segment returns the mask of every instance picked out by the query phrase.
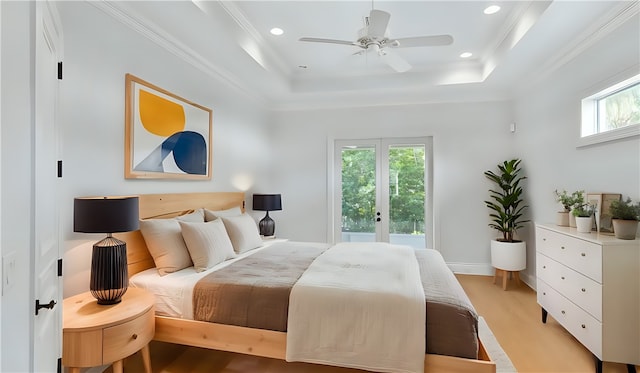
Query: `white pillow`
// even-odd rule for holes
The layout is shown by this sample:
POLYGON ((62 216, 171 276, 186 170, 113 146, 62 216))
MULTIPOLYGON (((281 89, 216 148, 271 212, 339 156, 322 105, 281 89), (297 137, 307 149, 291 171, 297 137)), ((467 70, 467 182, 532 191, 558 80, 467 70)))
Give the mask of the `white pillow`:
POLYGON ((242 214, 241 208, 237 206, 232 208, 224 210, 212 210, 204 209, 205 221, 212 221, 218 218, 223 217, 227 217, 238 216, 242 214))
POLYGON ((140 230, 158 271, 161 276, 189 267, 193 265, 188 251, 182 236, 180 226, 177 220, 173 219, 150 219, 150 220, 140 220, 140 230))
POLYGON ((205 216, 204 209, 199 209, 195 211, 194 212, 176 217, 175 219, 182 221, 193 222, 204 222, 205 220, 205 216))
POLYGON ((235 252, 239 254, 256 248, 262 245, 262 241, 256 224, 253 218, 246 214, 227 217, 221 217, 233 246, 235 252))
POLYGON ((222 221, 218 219, 210 222, 179 222, 183 237, 196 271, 201 272, 219 263, 236 256, 231 242, 228 236, 222 221))

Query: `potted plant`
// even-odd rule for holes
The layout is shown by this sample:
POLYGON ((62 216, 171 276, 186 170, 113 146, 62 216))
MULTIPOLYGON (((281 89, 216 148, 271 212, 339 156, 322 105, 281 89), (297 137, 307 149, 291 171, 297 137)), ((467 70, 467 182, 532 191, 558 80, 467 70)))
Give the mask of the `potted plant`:
POLYGON ((572 207, 574 203, 572 196, 568 194, 567 190, 562 190, 560 193, 556 188, 555 193, 556 197, 556 201, 560 203, 563 207, 563 211, 559 211, 557 214, 556 224, 559 226, 569 226, 569 215, 572 207))
MULTIPOLYGON (((572 202, 573 202, 571 206, 571 211, 584 205, 585 201, 584 196, 584 190, 580 190, 572 192, 571 197, 572 202)), ((571 213, 569 215, 569 226, 575 228, 576 226, 576 220, 575 217, 577 216, 571 213)))
POLYGON ((491 261, 494 268, 511 272, 526 269, 526 242, 516 239, 515 234, 522 224, 528 221, 523 219, 523 212, 529 206, 523 205, 523 189, 520 183, 527 177, 521 176, 520 159, 513 159, 497 165, 499 172, 487 171, 483 174, 496 184, 497 188, 489 190, 492 201, 484 201, 486 205, 491 211, 490 216, 492 220, 489 226, 501 233, 502 237, 491 241, 491 261))
POLYGON ((615 237, 622 239, 632 240, 636 238, 638 223, 640 219, 640 202, 634 205, 631 199, 628 196, 626 200, 612 201, 609 209, 612 219, 615 237))
POLYGON ((576 220, 576 227, 578 232, 583 233, 590 233, 593 227, 593 217, 595 213, 595 206, 588 204, 583 204, 576 207, 572 210, 572 214, 576 220))

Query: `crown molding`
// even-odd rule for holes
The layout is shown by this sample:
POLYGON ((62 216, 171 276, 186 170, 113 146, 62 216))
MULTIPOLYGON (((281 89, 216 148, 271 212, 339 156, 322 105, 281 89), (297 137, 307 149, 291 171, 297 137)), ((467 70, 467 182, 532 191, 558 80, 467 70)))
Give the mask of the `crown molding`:
POLYGON ((113 2, 101 0, 99 1, 89 1, 87 2, 102 11, 106 14, 119 21, 136 32, 144 36, 162 48, 188 63, 209 76, 226 84, 254 101, 263 107, 269 106, 263 97, 255 94, 255 91, 247 87, 231 72, 219 66, 212 63, 189 47, 175 38, 165 31, 159 26, 137 14, 125 5, 126 2, 113 2))
POLYGON ((522 85, 519 91, 521 92, 527 89, 536 82, 548 76, 577 57, 586 50, 608 35, 635 16, 640 13, 640 3, 636 1, 630 1, 628 2, 621 2, 621 4, 603 15, 596 21, 592 23, 592 26, 586 29, 568 45, 553 56, 547 59, 548 63, 544 64, 537 70, 528 75, 535 78, 522 85))
POLYGON ((260 46, 260 50, 268 57, 270 64, 275 66, 276 73, 280 75, 283 79, 288 80, 291 74, 291 70, 287 64, 279 56, 273 48, 269 48, 269 44, 256 29, 247 18, 240 8, 236 5, 234 1, 220 0, 219 4, 236 23, 256 44, 260 46))

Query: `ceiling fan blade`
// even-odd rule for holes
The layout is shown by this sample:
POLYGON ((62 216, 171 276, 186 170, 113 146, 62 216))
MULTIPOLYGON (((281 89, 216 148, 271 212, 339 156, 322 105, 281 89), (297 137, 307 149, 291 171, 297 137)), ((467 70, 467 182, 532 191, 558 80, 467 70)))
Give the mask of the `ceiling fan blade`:
POLYGON ((411 69, 412 67, 408 62, 394 52, 387 49, 383 49, 378 52, 380 57, 381 61, 389 66, 397 72, 405 72, 411 69))
POLYGON ((390 47, 401 48, 415 47, 434 46, 442 46, 449 45, 453 43, 453 37, 450 35, 435 35, 431 36, 411 37, 396 39, 390 42, 390 47))
POLYGON ((359 44, 355 42, 342 40, 329 39, 319 38, 303 37, 299 39, 299 41, 308 42, 326 43, 333 44, 340 44, 345 45, 360 46, 359 44))
POLYGON ((380 10, 372 9, 369 16, 368 21, 368 36, 372 38, 384 38, 390 18, 390 14, 386 12, 380 10))

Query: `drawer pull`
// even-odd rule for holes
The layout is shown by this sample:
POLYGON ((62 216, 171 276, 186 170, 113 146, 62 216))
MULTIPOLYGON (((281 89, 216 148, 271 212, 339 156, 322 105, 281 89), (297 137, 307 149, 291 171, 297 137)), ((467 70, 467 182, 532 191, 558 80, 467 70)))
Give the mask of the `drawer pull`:
POLYGON ((581 289, 582 292, 586 292, 586 289, 584 288, 581 289))
POLYGON ((581 324, 581 327, 584 329, 586 329, 586 325, 585 324, 581 324))
POLYGON ((543 269, 546 269, 546 265, 543 265, 543 269))
POLYGON ((586 257, 586 253, 581 253, 582 258, 583 257, 586 257))
POLYGON ((133 340, 135 340, 139 337, 138 336, 137 334, 133 334, 132 337, 133 340))
POLYGON ((566 278, 563 276, 561 276, 561 279, 564 280, 566 278))
POLYGON ((565 312, 563 309, 561 312, 564 316, 565 312))
POLYGON ((546 295, 546 292, 543 292, 543 295, 546 295))
POLYGON ((566 248, 563 246, 561 246, 561 249, 564 250, 566 248))

